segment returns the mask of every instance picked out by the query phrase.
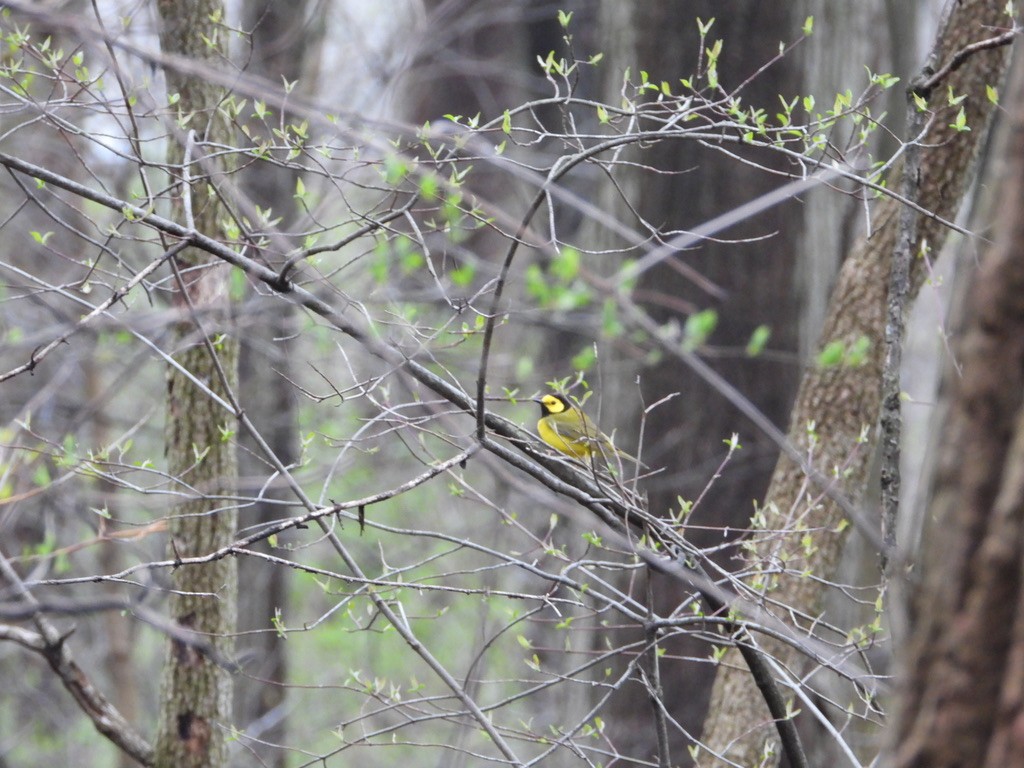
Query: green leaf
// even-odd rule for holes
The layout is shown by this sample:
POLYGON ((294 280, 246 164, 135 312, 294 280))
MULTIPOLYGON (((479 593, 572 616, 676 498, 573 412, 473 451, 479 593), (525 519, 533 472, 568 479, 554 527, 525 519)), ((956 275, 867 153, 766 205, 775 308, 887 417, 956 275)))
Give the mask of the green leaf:
POLYGON ((601 328, 604 335, 610 338, 616 338, 622 335, 624 331, 624 327, 618 316, 618 307, 614 299, 606 299, 602 305, 601 328))
POLYGON ((818 366, 822 368, 828 368, 838 366, 842 361, 844 356, 845 346, 842 341, 832 341, 825 345, 818 356, 817 361, 818 366))
POLYGON ((39 487, 48 487, 52 481, 50 473, 45 463, 40 462, 37 466, 33 474, 33 483, 39 487))
POLYGON ((870 83, 879 85, 884 89, 889 89, 900 81, 900 78, 888 73, 873 73, 868 66, 864 66, 868 73, 870 83))
POLYGON ((506 134, 510 134, 512 128, 511 115, 508 109, 505 109, 502 124, 502 131, 506 134))
POLYGON ((410 250, 402 255, 401 260, 402 270, 404 274, 411 274, 417 270, 425 264, 425 258, 421 252, 414 250, 410 250))
POLYGON ((846 351, 843 360, 844 364, 851 367, 857 367, 865 363, 872 347, 871 339, 865 335, 860 335, 846 351))
POLYGON ((852 91, 848 88, 846 91, 837 93, 836 96, 833 107, 833 114, 837 115, 850 107, 852 103, 852 91))
POLYGON ((448 272, 453 284, 459 287, 466 287, 471 284, 475 276, 475 267, 471 264, 466 263, 448 272))
POLYGON ((685 349, 692 350, 703 345, 717 326, 718 318, 717 312, 711 308, 690 315, 686 320, 683 331, 683 344, 685 349))
POLYGON ((547 302, 551 294, 551 289, 545 276, 543 270, 539 264, 533 263, 528 266, 525 273, 526 289, 529 295, 534 299, 543 304, 547 302))
POLYGON ((949 124, 949 126, 958 132, 967 132, 971 130, 967 123, 967 121, 964 107, 961 106, 953 123, 949 124))
POLYGON ((569 247, 564 247, 552 261, 549 269, 549 273, 564 283, 569 283, 578 275, 580 266, 580 253, 576 249, 569 247))
POLYGON ((66 434, 60 444, 61 449, 61 453, 56 462, 58 467, 74 467, 78 462, 78 442, 73 434, 66 434))
POLYGON ((593 298, 592 292, 585 286, 579 285, 568 288, 560 288, 553 292, 553 308, 562 311, 569 311, 581 309, 589 305, 593 298))
POLYGON ((572 366, 575 371, 587 371, 593 366, 597 359, 597 353, 594 345, 587 345, 578 352, 572 359, 572 366))
POLYGON ((809 15, 805 20, 802 30, 804 36, 811 36, 813 33, 814 19, 813 15, 809 15))
POLYGON ((389 155, 385 160, 385 179, 389 185, 396 185, 407 177, 410 169, 408 165, 402 158, 395 155, 389 155))
POLYGON ((436 199, 438 195, 438 179, 434 174, 428 173, 421 178, 419 184, 419 189, 421 197, 426 201, 432 201, 436 199))
POLYGON ((229 284, 229 294, 232 300, 236 302, 240 302, 245 298, 247 287, 247 281, 245 273, 241 268, 233 266, 230 271, 229 284))
POLYGON ((819 354, 817 360, 819 367, 826 368, 842 365, 848 367, 858 367, 864 364, 867 360, 872 348, 871 339, 865 335, 861 335, 847 347, 842 341, 836 340, 826 345, 819 354))
POLYGON ((771 335, 771 329, 766 325, 760 325, 755 329, 747 343, 746 350, 747 357, 754 357, 758 356, 763 352, 768 341, 771 335))

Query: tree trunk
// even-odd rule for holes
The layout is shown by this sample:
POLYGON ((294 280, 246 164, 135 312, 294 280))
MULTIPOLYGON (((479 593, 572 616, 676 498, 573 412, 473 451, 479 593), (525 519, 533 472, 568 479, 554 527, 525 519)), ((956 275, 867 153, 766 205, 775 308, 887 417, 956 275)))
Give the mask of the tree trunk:
MULTIPOLYGON (((835 486, 856 504, 864 493, 877 438, 876 430, 881 404, 881 375, 890 259, 898 237, 899 205, 887 198, 874 208, 872 237, 859 243, 843 265, 823 330, 821 346, 840 341, 847 350, 863 337, 872 343, 861 365, 813 366, 804 374, 788 437, 799 453, 813 456, 815 469, 830 478, 835 467, 843 467, 835 486), (807 425, 815 422, 814 447, 807 425)), ((769 535, 756 544, 753 566, 786 563, 787 574, 773 582, 769 596, 788 608, 812 616, 818 616, 824 591, 820 584, 833 579, 842 549, 844 516, 838 504, 812 493, 813 505, 805 497, 806 474, 785 456, 778 463, 764 504, 769 535), (798 518, 802 526, 794 535, 781 536, 776 532, 791 527, 798 518), (813 532, 813 550, 806 549, 801 540, 807 531, 813 532)), ((919 194, 920 205, 947 220, 954 217, 972 175, 975 155, 984 141, 988 119, 994 108, 985 96, 985 85, 998 85, 1006 68, 1008 47, 973 54, 934 91, 929 106, 939 112, 923 142, 919 194), (947 86, 968 98, 962 104, 970 131, 958 132, 950 125, 958 108, 948 107, 947 86)), ((759 763, 766 739, 774 743, 774 726, 738 654, 731 649, 720 666, 702 739, 709 749, 745 766, 759 763)), ((968 0, 953 5, 937 39, 936 52, 940 66, 966 45, 987 38, 1008 21, 1000 0, 968 0)), ((922 241, 937 253, 947 236, 946 228, 928 216, 918 226, 913 254, 922 241)), ((783 666, 798 670, 802 667, 800 655, 789 647, 767 646, 783 666)), ((923 277, 923 259, 912 260, 912 293, 923 277)))
MULTIPOLYGON (((284 768, 288 752, 274 745, 286 743, 285 695, 288 670, 286 644, 272 627, 276 612, 287 613, 290 571, 257 558, 243 558, 239 564, 239 581, 248 587, 239 594, 239 656, 254 659, 236 685, 236 721, 250 740, 239 758, 247 763, 255 759, 262 765, 284 768)), ((295 390, 288 380, 295 380, 297 321, 295 305, 274 301, 271 307, 252 295, 246 303, 240 360, 240 384, 243 407, 283 465, 292 466, 298 457, 298 413, 295 390)), ((251 31, 252 60, 249 72, 274 83, 299 81, 294 91, 309 94, 310 82, 302 79, 303 73, 314 69, 322 51, 325 19, 308 14, 308 1, 247 0, 244 9, 245 27, 251 31)), ((257 163, 241 176, 244 190, 262 210, 270 210, 287 225, 295 215, 294 193, 297 174, 274 163, 257 163)), ((267 461, 250 435, 243 435, 240 462, 243 495, 251 496, 263 489, 268 471, 267 461)), ((282 518, 281 505, 263 501, 246 509, 245 525, 262 525, 282 518)), ((270 486, 263 490, 267 500, 292 497, 287 488, 270 486)), ((253 547, 281 558, 285 553, 263 541, 253 547)), ((279 264, 287 254, 264 253, 270 263, 279 264)))
MULTIPOLYGON (((224 558, 208 564, 178 567, 172 574, 171 618, 185 634, 169 641, 162 682, 155 766, 176 768, 225 765, 227 757, 227 738, 231 725, 231 678, 224 662, 232 656, 236 612, 237 572, 234 558, 224 558)), ((235 445, 236 420, 175 366, 169 371, 166 435, 168 470, 177 491, 189 498, 175 508, 170 525, 170 555, 175 559, 203 555, 232 542, 238 513, 232 500, 238 475, 235 445)), ((228 266, 188 249, 176 261, 183 285, 173 298, 178 313, 176 363, 224 400, 237 385, 238 341, 230 335, 227 287, 228 266)), ((161 44, 165 53, 214 62, 222 55, 225 30, 219 26, 225 10, 218 0, 160 0, 161 44)), ((221 92, 200 77, 186 76, 167 70, 168 94, 179 94, 178 107, 197 140, 228 143, 230 135, 215 113, 221 92)), ((217 233, 221 209, 204 174, 218 168, 214 163, 192 163, 191 206, 197 231, 217 233)), ((188 183, 181 168, 185 143, 172 129, 167 159, 179 183, 188 183)), ((182 189, 178 189, 176 218, 184 221, 182 189)))
POLYGON ((1020 214, 1024 207, 1024 59, 1018 57, 1013 80, 1010 134, 1004 151, 1003 179, 996 209, 997 224, 994 242, 981 262, 966 310, 965 331, 956 351, 961 373, 951 371, 952 405, 945 427, 930 511, 934 521, 923 558, 922 588, 901 682, 901 709, 893 735, 896 768, 1011 768, 1024 766, 1024 687, 1024 589, 1024 323, 1024 219, 1020 214))
MULTIPOLYGON (((683 322, 689 313, 711 308, 719 314, 711 344, 726 352, 708 361, 776 423, 786 420, 796 388, 797 308, 794 274, 801 215, 793 202, 730 229, 720 237, 738 242, 707 240, 673 258, 724 288, 725 298, 716 299, 681 275, 676 264, 666 263, 644 274, 632 298, 660 323, 683 322), (727 350, 742 349, 760 323, 772 327, 772 349, 791 353, 787 356, 750 358, 727 350), (775 233, 765 246, 762 235, 775 233)), ((601 348, 601 405, 610 412, 630 404, 630 413, 601 414, 602 422, 639 425, 637 374, 646 404, 679 394, 658 409, 645 428, 644 461, 667 470, 649 482, 649 508, 657 515, 678 507, 677 497, 695 500, 725 455, 724 439, 740 430, 744 448, 694 512, 696 545, 721 544, 721 528, 742 529, 752 513, 751 500, 764 494, 778 449, 710 386, 677 359, 668 357, 643 369, 608 343, 601 348)), ((628 66, 635 82, 643 69, 652 82, 676 83, 696 70, 699 47, 697 19, 715 19, 705 47, 720 38, 724 45, 719 67, 725 89, 736 86, 777 54, 779 42, 800 34, 794 12, 775 6, 737 2, 643 3, 606 0, 601 5, 603 69, 610 77, 601 98, 614 105, 620 98, 622 71, 628 66)), ((612 169, 616 184, 601 184, 599 206, 617 220, 639 229, 638 218, 665 232, 688 230, 778 187, 778 179, 694 141, 678 141, 625 150, 623 166, 612 169)), ((665 663, 661 672, 665 708, 682 728, 672 730, 667 759, 684 761, 691 742, 680 733, 697 729, 705 712, 712 679, 708 664, 665 663)), ((611 738, 622 753, 648 759, 656 747, 650 695, 643 684, 627 686, 613 699, 614 711, 606 717, 611 738)), ((796 57, 789 57, 760 74, 743 91, 743 104, 778 104, 778 94, 795 93, 798 73, 796 57)), ((670 615, 684 595, 678 584, 654 575, 652 594, 657 615, 670 615)), ((703 657, 708 649, 702 639, 681 638, 662 646, 669 658, 703 657)), ((621 245, 598 232, 586 247, 612 254, 621 269, 621 245)), ((636 436, 618 433, 625 445, 636 436)))

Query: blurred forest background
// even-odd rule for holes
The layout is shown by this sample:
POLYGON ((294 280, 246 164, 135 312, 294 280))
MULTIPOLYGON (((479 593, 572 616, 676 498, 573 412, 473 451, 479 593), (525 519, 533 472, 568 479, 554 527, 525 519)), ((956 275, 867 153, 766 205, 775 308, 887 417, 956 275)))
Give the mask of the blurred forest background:
POLYGON ((1019 493, 1024 361, 1020 213, 1024 200, 1024 77, 1010 71, 1018 8, 1004 0, 865 0, 861 2, 366 0, 29 0, 0 4, 0 228, 0 765, 333 766, 1024 765, 1024 694, 1010 683, 1024 666, 1024 493, 1019 493), (564 390, 643 465, 560 458, 536 439, 537 396, 564 390))

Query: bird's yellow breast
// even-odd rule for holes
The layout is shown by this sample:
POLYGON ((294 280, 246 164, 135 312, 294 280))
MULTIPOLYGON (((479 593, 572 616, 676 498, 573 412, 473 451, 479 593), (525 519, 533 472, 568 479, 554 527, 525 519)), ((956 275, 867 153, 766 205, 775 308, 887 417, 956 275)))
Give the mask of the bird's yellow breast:
POLYGON ((559 452, 580 459, 586 458, 593 454, 594 448, 593 435, 589 438, 575 434, 579 431, 564 427, 560 432, 557 417, 549 415, 542 418, 538 421, 537 427, 539 435, 543 441, 559 452))

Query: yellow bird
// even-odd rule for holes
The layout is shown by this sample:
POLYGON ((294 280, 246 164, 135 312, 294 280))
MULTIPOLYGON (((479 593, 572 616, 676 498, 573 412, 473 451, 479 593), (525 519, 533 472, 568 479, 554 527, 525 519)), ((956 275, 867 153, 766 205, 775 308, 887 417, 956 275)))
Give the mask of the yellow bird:
POLYGON ((549 394, 535 401, 540 404, 542 415, 537 425, 538 433, 544 442, 561 453, 582 460, 597 455, 608 461, 610 456, 616 455, 634 462, 639 463, 636 458, 616 448, 609 437, 600 431, 594 422, 579 408, 571 404, 562 394, 549 394))

